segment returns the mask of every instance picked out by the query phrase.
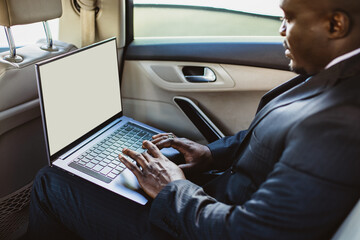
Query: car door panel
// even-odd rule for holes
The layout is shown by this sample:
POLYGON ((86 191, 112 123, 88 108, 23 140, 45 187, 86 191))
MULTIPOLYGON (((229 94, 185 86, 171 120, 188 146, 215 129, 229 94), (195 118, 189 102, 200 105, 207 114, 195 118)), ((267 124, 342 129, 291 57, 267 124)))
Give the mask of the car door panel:
POLYGON ((205 62, 156 61, 126 60, 125 62, 122 83, 122 91, 124 102, 124 110, 126 114, 142 121, 146 122, 166 131, 171 131, 178 135, 190 138, 200 142, 206 142, 204 138, 174 102, 173 98, 177 96, 186 97, 194 101, 223 132, 228 135, 247 128, 255 114, 258 102, 263 94, 269 90, 294 76, 291 72, 277 69, 229 64, 221 64, 205 62), (217 81, 209 83, 191 83, 186 81, 181 71, 183 66, 205 66, 211 68, 217 76, 217 81))

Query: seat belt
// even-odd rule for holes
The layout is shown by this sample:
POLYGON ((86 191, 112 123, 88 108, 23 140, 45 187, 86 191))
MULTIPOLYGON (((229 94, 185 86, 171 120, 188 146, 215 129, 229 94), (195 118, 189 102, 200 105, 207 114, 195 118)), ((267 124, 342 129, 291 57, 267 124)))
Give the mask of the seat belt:
POLYGON ((96 18, 95 20, 96 14, 96 7, 97 0, 77 0, 78 3, 80 7, 80 14, 81 36, 81 46, 83 47, 91 44, 95 42, 95 26, 96 18))

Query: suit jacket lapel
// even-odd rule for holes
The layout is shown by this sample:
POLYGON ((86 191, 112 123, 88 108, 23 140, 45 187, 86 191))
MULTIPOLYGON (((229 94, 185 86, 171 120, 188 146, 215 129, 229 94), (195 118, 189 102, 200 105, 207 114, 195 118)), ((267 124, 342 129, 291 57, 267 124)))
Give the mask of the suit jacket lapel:
POLYGON ((299 84, 305 81, 309 76, 307 75, 298 75, 292 79, 276 87, 265 94, 262 98, 259 104, 257 111, 257 113, 267 104, 273 99, 279 95, 285 92, 299 84))
MULTIPOLYGON (((271 90, 263 96, 261 100, 258 108, 257 113, 264 112, 263 108, 267 108, 267 110, 271 110, 272 108, 276 107, 276 103, 281 104, 281 101, 291 101, 291 102, 303 99, 317 94, 334 85, 339 81, 349 78, 357 74, 360 70, 360 54, 357 55, 334 66, 328 69, 323 71, 316 75, 311 77, 306 83, 303 82, 311 76, 307 75, 300 75, 277 87, 271 90), (275 102, 272 100, 276 100, 275 102)), ((257 117, 255 115, 255 120, 257 117)))
POLYGON ((251 124, 247 132, 251 132, 256 125, 267 115, 271 112, 276 109, 290 104, 294 102, 313 97, 321 93, 330 86, 334 85, 339 77, 341 70, 341 65, 337 65, 330 69, 321 72, 314 76, 310 77, 306 79, 307 76, 303 75, 298 76, 266 94, 261 102, 263 105, 265 102, 265 105, 259 107, 259 110, 251 124))

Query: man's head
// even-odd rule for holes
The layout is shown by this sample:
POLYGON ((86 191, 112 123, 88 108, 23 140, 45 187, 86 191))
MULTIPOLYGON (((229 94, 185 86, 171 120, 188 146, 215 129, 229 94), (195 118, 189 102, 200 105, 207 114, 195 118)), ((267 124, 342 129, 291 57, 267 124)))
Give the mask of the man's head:
POLYGON ((284 20, 280 28, 280 34, 285 37, 284 45, 286 49, 285 55, 291 60, 290 65, 293 71, 300 73, 315 74, 324 69, 331 60, 348 52, 360 47, 360 0, 280 0, 280 6, 284 12, 284 20))

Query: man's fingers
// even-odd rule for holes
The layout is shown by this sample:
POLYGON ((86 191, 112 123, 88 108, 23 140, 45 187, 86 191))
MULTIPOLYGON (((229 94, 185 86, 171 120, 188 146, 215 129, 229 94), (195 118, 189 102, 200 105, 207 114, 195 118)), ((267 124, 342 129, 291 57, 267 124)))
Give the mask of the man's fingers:
POLYGON ((172 133, 159 133, 161 134, 157 134, 153 136, 152 137, 153 140, 152 141, 154 144, 162 140, 169 139, 173 139, 177 137, 172 133))
POLYGON ((175 138, 176 136, 172 133, 161 133, 157 134, 151 137, 154 139, 160 138, 162 137, 171 138, 175 138))
POLYGON ((136 176, 138 180, 139 179, 142 177, 142 173, 140 169, 134 164, 124 156, 121 154, 119 154, 119 158, 122 163, 132 172, 133 172, 135 176, 136 176))
POLYGON ((156 144, 162 141, 170 139, 166 136, 159 136, 161 137, 154 138, 151 142, 154 144, 156 144))
POLYGON ((147 161, 148 162, 150 162, 152 158, 148 152, 146 151, 142 153, 142 154, 147 161))
POLYGON ((145 141, 144 140, 143 145, 147 150, 148 148, 148 153, 152 156, 156 158, 160 157, 162 154, 159 149, 158 147, 151 142, 149 141, 145 141))
POLYGON ((159 149, 165 148, 172 147, 172 145, 175 140, 176 139, 170 139, 166 138, 162 139, 163 138, 158 138, 156 142, 154 141, 151 142, 156 145, 159 149))
POLYGON ((188 141, 188 140, 184 138, 175 138, 171 139, 166 139, 159 142, 156 145, 159 149, 172 147, 184 154, 185 153, 189 151, 190 144, 189 146, 188 141))
POLYGON ((131 150, 127 148, 124 148, 122 151, 123 153, 133 159, 143 168, 145 168, 146 167, 148 162, 145 159, 143 155, 137 152, 131 150))
POLYGON ((153 134, 152 139, 156 139, 161 137, 166 136, 169 134, 167 133, 160 133, 155 135, 154 136, 153 134))

